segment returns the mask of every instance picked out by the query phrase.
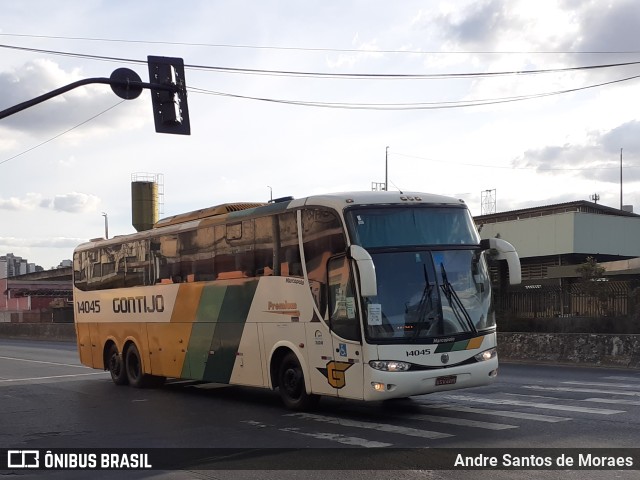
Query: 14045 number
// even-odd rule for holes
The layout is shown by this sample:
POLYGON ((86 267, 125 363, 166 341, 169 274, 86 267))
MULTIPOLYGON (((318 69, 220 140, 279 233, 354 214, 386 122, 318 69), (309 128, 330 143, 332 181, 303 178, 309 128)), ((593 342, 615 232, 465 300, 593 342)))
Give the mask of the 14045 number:
POLYGON ((417 349, 415 350, 410 350, 406 351, 406 356, 408 357, 412 356, 429 355, 431 354, 431 349, 417 349))

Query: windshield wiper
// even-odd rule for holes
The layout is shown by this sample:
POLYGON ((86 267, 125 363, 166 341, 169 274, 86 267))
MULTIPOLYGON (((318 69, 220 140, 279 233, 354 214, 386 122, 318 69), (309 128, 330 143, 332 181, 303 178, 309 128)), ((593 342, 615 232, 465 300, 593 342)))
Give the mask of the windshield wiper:
POLYGON ((478 332, 470 316, 461 301, 456 291, 448 280, 447 274, 443 263, 440 263, 442 280, 441 288, 458 322, 462 323, 466 322, 474 334, 478 332))
MULTIPOLYGON (((429 313, 431 313, 434 309, 434 303, 432 294, 434 283, 430 282, 429 281, 426 265, 423 263, 423 268, 425 284, 421 298, 418 304, 417 313, 417 322, 415 332, 413 336, 414 338, 418 337, 425 327, 426 321, 429 313)), ((429 318, 432 322, 429 322, 427 327, 430 328, 436 317, 433 316, 429 318)))

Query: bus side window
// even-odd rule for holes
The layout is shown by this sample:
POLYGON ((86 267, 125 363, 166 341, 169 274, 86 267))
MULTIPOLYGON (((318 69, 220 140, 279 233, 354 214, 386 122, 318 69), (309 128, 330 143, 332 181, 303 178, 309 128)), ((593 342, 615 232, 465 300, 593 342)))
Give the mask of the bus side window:
POLYGON ((125 272, 124 281, 124 286, 129 287, 140 286, 144 285, 145 272, 148 266, 147 244, 146 240, 130 241, 122 245, 122 249, 124 257, 125 272))
POLYGON ((179 233, 179 239, 181 264, 180 269, 181 276, 183 281, 202 281, 214 279, 214 227, 201 227, 195 230, 179 233))
POLYGON ((180 277, 178 258, 178 238, 174 233, 169 235, 165 235, 160 238, 160 250, 159 254, 162 259, 160 263, 160 272, 158 276, 160 280, 160 283, 171 283, 176 281, 177 277, 180 277))
POLYGON ((254 249, 253 220, 226 225, 215 225, 215 253, 214 262, 217 279, 228 279, 241 278, 254 275, 254 249))
POLYGON ((346 244, 340 219, 335 213, 329 210, 317 209, 304 209, 302 213, 303 243, 307 273, 312 293, 320 314, 324 317, 326 312, 327 264, 330 257, 334 255, 344 253, 346 249, 346 244))
POLYGON ((294 212, 289 212, 278 215, 279 233, 279 243, 277 259, 278 265, 277 271, 283 276, 289 276, 302 277, 303 275, 299 250, 297 228, 296 216, 294 212))
POLYGON ((235 269, 239 274, 240 277, 255 277, 255 258, 254 243, 255 239, 254 230, 254 219, 249 220, 243 220, 241 224, 240 236, 232 239, 228 234, 227 238, 232 247, 232 251, 235 259, 235 269))
POLYGON ((275 217, 270 216, 255 219, 255 267, 257 276, 270 276, 274 274, 273 264, 274 252, 273 225, 275 217))
POLYGON ((126 271, 125 256, 126 250, 123 245, 116 244, 102 249, 102 259, 105 264, 105 271, 110 272, 102 280, 101 286, 99 288, 105 289, 118 288, 123 288, 125 285, 125 277, 126 271))
POLYGON ((345 255, 341 255, 330 260, 328 266, 329 314, 329 324, 332 331, 337 335, 348 340, 360 340, 360 325, 358 320, 355 290, 348 260, 345 255))
POLYGON ((83 259, 86 258, 86 252, 75 252, 73 257, 74 281, 75 286, 81 290, 87 290, 87 277, 86 270, 84 267, 84 263, 83 259))

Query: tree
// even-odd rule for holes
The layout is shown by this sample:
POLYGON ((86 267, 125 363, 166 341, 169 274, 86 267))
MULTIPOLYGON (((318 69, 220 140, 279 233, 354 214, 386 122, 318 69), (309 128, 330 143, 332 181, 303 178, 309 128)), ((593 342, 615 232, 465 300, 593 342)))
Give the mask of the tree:
POLYGON ((583 282, 598 281, 603 278, 606 270, 605 267, 601 266, 594 257, 590 256, 586 258, 585 262, 580 265, 576 269, 577 273, 579 273, 581 277, 583 282))
POLYGON ((604 276, 606 269, 601 265, 597 261, 593 256, 588 256, 584 262, 576 268, 576 272, 581 276, 582 290, 586 295, 590 297, 589 302, 591 304, 595 303, 598 315, 602 315, 606 312, 606 308, 610 295, 604 276))

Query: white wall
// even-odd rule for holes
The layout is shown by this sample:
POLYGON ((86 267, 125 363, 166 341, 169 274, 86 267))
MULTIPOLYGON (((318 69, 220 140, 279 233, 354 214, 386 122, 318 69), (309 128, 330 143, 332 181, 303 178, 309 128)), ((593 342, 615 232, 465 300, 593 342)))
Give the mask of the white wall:
POLYGON ((640 256, 640 218, 574 212, 556 214, 484 225, 480 233, 482 239, 494 237, 499 233, 501 238, 513 244, 521 258, 576 253, 606 254, 628 256, 640 256))

